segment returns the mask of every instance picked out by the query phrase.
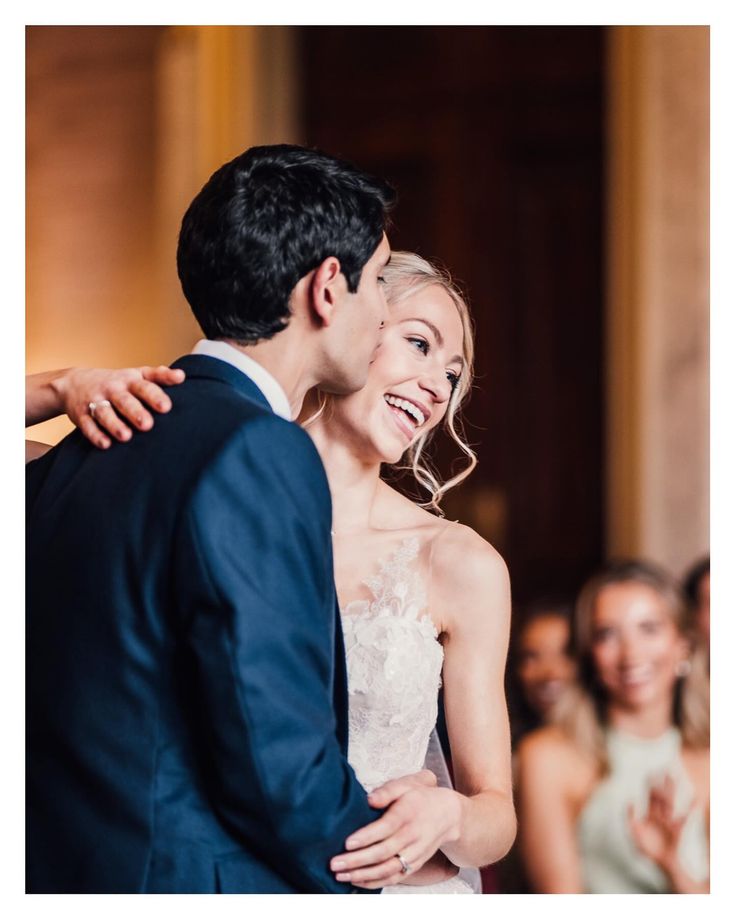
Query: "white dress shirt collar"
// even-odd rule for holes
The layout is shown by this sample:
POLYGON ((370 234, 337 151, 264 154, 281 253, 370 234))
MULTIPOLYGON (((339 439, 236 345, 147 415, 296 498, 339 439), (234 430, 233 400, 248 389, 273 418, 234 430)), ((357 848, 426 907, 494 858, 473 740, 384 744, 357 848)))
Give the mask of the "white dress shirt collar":
POLYGON ((292 420, 291 408, 285 392, 274 376, 256 361, 228 343, 214 340, 203 339, 198 341, 192 350, 192 354, 204 355, 218 359, 230 364, 246 375, 258 388, 264 396, 276 414, 288 420, 292 420))

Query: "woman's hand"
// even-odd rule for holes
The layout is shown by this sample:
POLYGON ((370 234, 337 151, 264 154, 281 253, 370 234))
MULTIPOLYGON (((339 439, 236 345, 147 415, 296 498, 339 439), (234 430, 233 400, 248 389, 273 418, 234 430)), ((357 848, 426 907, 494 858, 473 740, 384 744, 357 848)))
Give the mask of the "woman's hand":
POLYGON ((671 775, 666 775, 662 781, 650 788, 647 812, 641 819, 636 817, 633 805, 628 806, 628 822, 632 839, 641 853, 657 865, 669 878, 675 893, 684 893, 704 890, 698 885, 684 873, 678 855, 678 850, 684 826, 695 806, 695 802, 681 815, 675 816, 674 798, 675 794, 675 783, 671 775))
POLYGON ((676 818, 674 814, 674 781, 668 774, 660 783, 651 786, 646 814, 640 820, 636 817, 633 805, 628 805, 628 820, 631 836, 638 849, 647 857, 663 869, 675 860, 683 828, 689 812, 676 818))
POLYGON ((357 831, 346 842, 347 852, 336 856, 330 863, 338 881, 348 881, 353 885, 369 889, 379 888, 405 881, 428 861, 445 842, 457 839, 460 833, 462 796, 453 790, 436 786, 436 779, 430 771, 423 770, 416 774, 389 781, 369 794, 369 804, 377 808, 388 808, 381 818, 357 831), (402 864, 397 854, 410 866, 408 872, 402 872, 402 864))
POLYGON ((60 399, 64 411, 85 436, 97 447, 105 449, 112 444, 108 434, 122 442, 129 440, 133 433, 125 420, 142 432, 148 430, 155 424, 147 406, 161 413, 169 412, 173 403, 160 387, 179 384, 185 379, 184 371, 163 366, 155 367, 144 366, 117 370, 72 368, 52 383, 60 399), (93 416, 90 411, 90 403, 98 403, 93 416), (98 405, 104 401, 109 401, 110 405, 98 405))

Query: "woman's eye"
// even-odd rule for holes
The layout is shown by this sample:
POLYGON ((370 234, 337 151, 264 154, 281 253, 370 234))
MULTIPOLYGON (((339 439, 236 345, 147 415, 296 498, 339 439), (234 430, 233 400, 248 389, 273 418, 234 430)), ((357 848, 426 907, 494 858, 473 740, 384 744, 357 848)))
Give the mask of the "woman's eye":
POLYGON ((451 389, 454 391, 458 385, 461 377, 457 374, 449 371, 447 373, 447 378, 451 384, 451 389))
POLYGON ((385 277, 379 275, 377 279, 380 284, 386 284, 386 280, 385 277))
POLYGON ((425 355, 429 353, 429 343, 424 339, 420 337, 408 337, 408 341, 414 346, 425 355))

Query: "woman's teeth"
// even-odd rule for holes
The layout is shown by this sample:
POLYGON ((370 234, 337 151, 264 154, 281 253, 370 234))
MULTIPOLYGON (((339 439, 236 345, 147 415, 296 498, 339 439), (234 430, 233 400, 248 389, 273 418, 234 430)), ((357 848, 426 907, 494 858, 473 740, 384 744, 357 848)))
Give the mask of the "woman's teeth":
POLYGON ((411 416, 417 426, 421 425, 424 421, 424 415, 415 405, 407 400, 385 394, 384 399, 388 404, 401 409, 411 416))
POLYGON ((653 672, 651 666, 644 665, 640 666, 627 668, 620 671, 620 677, 623 684, 629 686, 635 686, 645 682, 651 678, 653 672))

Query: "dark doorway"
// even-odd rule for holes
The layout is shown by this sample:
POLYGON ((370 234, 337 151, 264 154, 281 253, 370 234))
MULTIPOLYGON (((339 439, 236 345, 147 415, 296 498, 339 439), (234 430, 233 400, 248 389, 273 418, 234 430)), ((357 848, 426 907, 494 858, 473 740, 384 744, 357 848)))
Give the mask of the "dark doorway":
MULTIPOLYGON (((303 27, 300 31, 305 142, 344 156, 389 179, 400 192, 391 244, 444 262, 469 293, 477 329, 477 385, 466 413, 468 435, 481 461, 475 474, 444 501, 447 516, 470 524, 496 545, 509 564, 515 600, 523 602, 542 591, 572 592, 603 555, 603 279, 602 250, 604 29, 597 27, 303 27)), ((436 458, 445 472, 454 455, 440 446, 436 458)))

